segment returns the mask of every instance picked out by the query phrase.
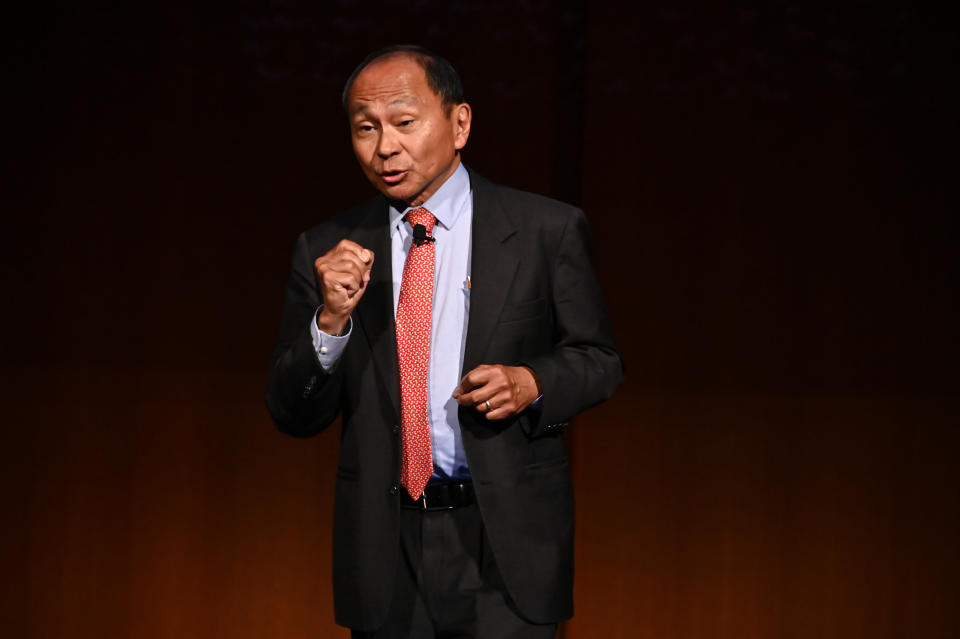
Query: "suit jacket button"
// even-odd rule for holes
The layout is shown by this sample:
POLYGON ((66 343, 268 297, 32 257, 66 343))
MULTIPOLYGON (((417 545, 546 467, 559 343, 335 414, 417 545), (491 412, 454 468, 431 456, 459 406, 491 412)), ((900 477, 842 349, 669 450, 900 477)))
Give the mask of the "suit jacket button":
POLYGON ((398 435, 400 432, 401 428, 399 424, 394 424, 392 428, 392 430, 393 434, 398 435))
POLYGON ((399 488, 397 484, 393 484, 390 488, 388 493, 392 496, 393 496, 397 495, 399 491, 399 488))

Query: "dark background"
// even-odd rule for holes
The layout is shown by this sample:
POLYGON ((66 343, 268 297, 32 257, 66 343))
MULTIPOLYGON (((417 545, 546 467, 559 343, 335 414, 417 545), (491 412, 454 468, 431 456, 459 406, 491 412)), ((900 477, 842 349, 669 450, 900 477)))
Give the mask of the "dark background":
POLYGON ((578 418, 569 433, 578 509, 576 616, 565 628, 566 637, 953 637, 960 636, 958 482, 956 239, 950 223, 957 210, 956 23, 952 16, 904 2, 836 7, 832 3, 754 2, 676 9, 664 2, 641 9, 587 2, 387 2, 377 6, 346 0, 332 3, 246 1, 109 7, 45 5, 8 17, 7 34, 2 348, 5 589, 0 624, 19 637, 345 637, 332 623, 330 535, 337 429, 303 442, 276 433, 261 402, 291 250, 297 233, 371 194, 352 156, 338 96, 344 79, 369 50, 395 42, 418 42, 439 50, 459 68, 476 118, 465 161, 491 179, 582 205, 594 227, 599 270, 627 368, 627 379, 612 400, 578 418))

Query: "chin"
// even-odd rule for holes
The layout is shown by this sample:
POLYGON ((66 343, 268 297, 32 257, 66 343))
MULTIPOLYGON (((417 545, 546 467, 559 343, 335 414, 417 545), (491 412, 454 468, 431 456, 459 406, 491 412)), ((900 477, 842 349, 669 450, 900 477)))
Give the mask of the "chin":
POLYGON ((378 190, 390 199, 406 201, 407 197, 410 195, 407 190, 400 185, 392 186, 380 185, 378 190))
POLYGON ((407 203, 412 206, 411 202, 419 195, 420 191, 410 187, 409 185, 399 184, 400 185, 386 186, 380 191, 389 198, 396 200, 400 200, 407 203))

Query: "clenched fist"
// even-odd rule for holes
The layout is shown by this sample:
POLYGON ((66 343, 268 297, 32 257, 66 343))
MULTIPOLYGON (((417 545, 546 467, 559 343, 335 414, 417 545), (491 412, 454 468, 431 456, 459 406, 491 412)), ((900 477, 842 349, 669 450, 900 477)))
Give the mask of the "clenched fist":
POLYGON ((315 260, 315 267, 322 285, 323 308, 317 318, 317 327, 326 334, 337 335, 343 331, 354 309, 364 294, 374 260, 374 252, 344 238, 327 253, 315 260))

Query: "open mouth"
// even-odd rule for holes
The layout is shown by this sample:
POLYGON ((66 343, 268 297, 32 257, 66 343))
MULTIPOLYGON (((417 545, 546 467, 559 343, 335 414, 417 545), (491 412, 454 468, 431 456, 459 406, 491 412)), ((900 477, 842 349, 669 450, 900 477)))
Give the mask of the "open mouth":
POLYGON ((399 183, 403 179, 406 174, 406 171, 384 171, 381 175, 381 179, 388 184, 392 184, 391 185, 399 183))

